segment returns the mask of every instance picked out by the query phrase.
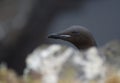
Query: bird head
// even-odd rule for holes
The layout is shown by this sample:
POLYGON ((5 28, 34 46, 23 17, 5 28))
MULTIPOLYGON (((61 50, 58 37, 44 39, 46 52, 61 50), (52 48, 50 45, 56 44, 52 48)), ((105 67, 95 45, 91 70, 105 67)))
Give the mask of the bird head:
POLYGON ((56 33, 50 34, 48 37, 48 38, 59 39, 67 41, 75 45, 77 48, 82 49, 86 49, 93 46, 96 46, 96 43, 92 35, 88 30, 87 28, 80 26, 73 26, 69 28, 64 30, 64 31, 56 33))

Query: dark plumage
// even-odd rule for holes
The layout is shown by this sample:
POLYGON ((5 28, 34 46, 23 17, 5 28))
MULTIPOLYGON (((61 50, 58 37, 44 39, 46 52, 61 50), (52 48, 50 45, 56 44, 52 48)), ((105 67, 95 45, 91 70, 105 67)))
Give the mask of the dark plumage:
POLYGON ((96 43, 92 35, 88 30, 87 28, 80 26, 73 26, 61 32, 49 35, 48 38, 59 39, 60 39, 70 42, 75 45, 78 49, 86 49, 93 46, 96 46, 96 43))

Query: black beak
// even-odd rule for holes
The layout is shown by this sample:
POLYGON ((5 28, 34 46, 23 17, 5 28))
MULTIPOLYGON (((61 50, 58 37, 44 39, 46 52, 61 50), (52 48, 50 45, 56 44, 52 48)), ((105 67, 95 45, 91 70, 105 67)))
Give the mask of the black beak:
POLYGON ((47 38, 59 39, 63 39, 71 37, 70 35, 66 35, 58 34, 52 34, 47 36, 49 37, 47 38))
POLYGON ((61 38, 58 34, 51 34, 47 36, 49 37, 48 38, 58 39, 62 39, 61 38))

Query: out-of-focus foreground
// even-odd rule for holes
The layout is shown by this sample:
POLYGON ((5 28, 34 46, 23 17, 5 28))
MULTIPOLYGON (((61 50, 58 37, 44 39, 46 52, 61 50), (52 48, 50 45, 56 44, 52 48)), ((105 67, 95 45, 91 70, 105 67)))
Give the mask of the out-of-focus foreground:
POLYGON ((43 45, 34 50, 31 54, 29 54, 27 59, 26 60, 27 67, 26 68, 24 71, 24 75, 20 77, 21 76, 17 76, 15 72, 12 70, 8 70, 3 63, 2 65, 1 63, 0 70, 0 83, 43 83, 120 83, 120 60, 119 62, 120 56, 120 41, 118 40, 117 40, 109 43, 100 48, 92 47, 89 49, 85 51, 80 51, 80 52, 73 48, 59 45, 53 44, 55 45, 43 45))

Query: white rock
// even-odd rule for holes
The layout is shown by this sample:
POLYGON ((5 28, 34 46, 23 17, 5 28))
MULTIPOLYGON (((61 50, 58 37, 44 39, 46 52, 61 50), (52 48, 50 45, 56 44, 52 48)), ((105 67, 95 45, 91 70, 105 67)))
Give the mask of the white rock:
POLYGON ((29 55, 26 61, 27 65, 27 67, 26 72, 28 69, 28 71, 32 69, 33 70, 37 72, 42 75, 42 83, 57 83, 58 79, 58 75, 61 70, 63 65, 71 54, 73 54, 73 49, 71 48, 66 48, 66 50, 63 46, 57 45, 53 45, 49 46, 43 50, 38 48, 39 49, 36 49, 33 53, 29 55), (64 51, 60 51, 64 49, 65 49, 64 51))
POLYGON ((75 67, 74 68, 76 72, 77 77, 75 77, 75 79, 80 80, 84 83, 87 83, 91 81, 92 80, 96 80, 101 81, 102 78, 102 81, 105 75, 105 69, 104 62, 104 58, 100 56, 99 52, 96 47, 89 48, 89 49, 85 51, 81 51, 75 50, 72 48, 59 45, 55 45, 57 44, 53 45, 47 46, 44 48, 40 47, 36 49, 28 57, 26 61, 27 65, 26 71, 32 70, 42 75, 42 83, 57 83, 59 78, 59 74, 63 67, 63 66, 67 66, 69 65, 65 64, 66 62, 67 61, 71 61, 70 65, 72 63, 71 67, 75 67))

